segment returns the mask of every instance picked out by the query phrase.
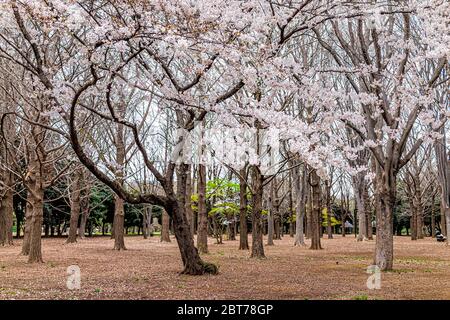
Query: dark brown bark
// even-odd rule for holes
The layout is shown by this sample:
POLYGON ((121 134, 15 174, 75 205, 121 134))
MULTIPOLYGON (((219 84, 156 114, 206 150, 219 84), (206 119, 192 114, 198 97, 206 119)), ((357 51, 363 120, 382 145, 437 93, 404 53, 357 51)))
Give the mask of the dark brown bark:
POLYGON ((186 213, 186 192, 188 168, 188 164, 180 164, 177 170, 177 192, 176 199, 170 199, 167 206, 171 209, 175 236, 178 243, 184 267, 183 274, 198 275, 206 273, 216 274, 219 271, 215 265, 203 262, 200 257, 197 249, 194 245, 194 241, 192 235, 191 230, 186 213))
POLYGON ((206 203, 206 168, 203 164, 199 164, 198 169, 198 186, 197 184, 198 192, 198 217, 197 240, 197 246, 200 253, 208 253, 208 242, 207 244, 208 236, 208 217, 206 203))
POLYGON ((311 223, 311 244, 310 249, 315 250, 322 249, 320 241, 320 216, 321 212, 320 207, 320 179, 315 169, 313 169, 310 174, 309 182, 311 186, 312 190, 312 194, 311 223))
POLYGON ((252 231, 252 243, 251 258, 265 258, 263 243, 263 231, 262 214, 263 192, 263 177, 260 170, 257 166, 252 166, 252 231))

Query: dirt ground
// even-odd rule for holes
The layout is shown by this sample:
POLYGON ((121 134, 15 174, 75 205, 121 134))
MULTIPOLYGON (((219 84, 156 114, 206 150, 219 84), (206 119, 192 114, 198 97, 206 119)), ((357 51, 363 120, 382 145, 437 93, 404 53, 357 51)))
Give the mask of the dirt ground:
POLYGON ((146 240, 136 236, 124 239, 128 250, 119 252, 112 250, 113 241, 106 237, 87 239, 71 245, 64 244, 64 239, 43 239, 44 264, 26 264, 26 257, 20 255, 21 241, 16 241, 14 247, 0 247, 0 299, 302 299, 450 299, 450 247, 431 239, 412 241, 407 237, 396 237, 394 271, 381 274, 381 290, 369 290, 366 285, 368 275, 366 271, 372 260, 375 241, 357 243, 353 236, 342 237, 336 234, 334 240, 322 239, 323 250, 317 251, 292 246, 293 238, 286 236, 281 240, 275 240, 275 246, 265 246, 267 259, 257 260, 249 258, 249 251, 238 251, 238 241, 226 241, 221 245, 214 244, 214 239, 209 240, 210 253, 203 256, 203 260, 216 263, 219 267, 220 274, 215 276, 194 276, 178 275, 182 268, 179 252, 174 238, 171 243, 160 243, 157 237, 146 240), (67 290, 67 267, 71 265, 78 265, 81 270, 81 290, 67 290))

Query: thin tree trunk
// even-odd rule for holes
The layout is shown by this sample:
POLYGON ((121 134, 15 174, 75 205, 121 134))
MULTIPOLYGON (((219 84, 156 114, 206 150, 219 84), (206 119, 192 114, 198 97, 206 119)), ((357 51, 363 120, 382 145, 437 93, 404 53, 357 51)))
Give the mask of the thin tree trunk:
MULTIPOLYGON (((355 195, 357 211, 358 221, 358 232, 357 241, 364 241, 368 240, 366 214, 366 206, 364 193, 365 185, 365 178, 363 173, 359 173, 354 177, 353 182, 353 186, 355 195)), ((355 226, 356 228, 356 223, 355 226)))
POLYGON ((199 164, 198 169, 198 183, 197 187, 198 191, 198 217, 197 240, 197 246, 200 253, 208 253, 208 242, 207 244, 208 236, 208 219, 206 203, 206 168, 203 164, 199 164))
POLYGON ((191 205, 192 188, 192 184, 191 179, 192 181, 191 172, 191 165, 187 165, 188 170, 186 173, 185 199, 184 200, 185 210, 187 218, 187 221, 190 227, 191 233, 193 236, 195 233, 195 227, 193 223, 194 218, 193 215, 193 211, 191 205))
POLYGON ((297 166, 294 170, 294 184, 296 200, 295 215, 296 213, 296 225, 294 242, 294 246, 306 246, 304 238, 304 219, 306 207, 307 193, 307 169, 305 168, 301 177, 300 175, 300 171, 297 166))
POLYGON ((239 179, 240 183, 240 228, 239 232, 240 240, 239 250, 248 250, 249 248, 248 240, 247 221, 247 187, 246 176, 247 178, 246 168, 240 169, 240 175, 239 179))
POLYGON ((267 238, 268 236, 267 245, 269 246, 274 245, 273 239, 274 237, 274 228, 273 209, 273 205, 272 208, 269 210, 268 211, 267 217, 268 221, 268 227, 267 238))
POLYGON ((77 238, 78 221, 79 219, 81 207, 80 200, 81 202, 81 178, 79 173, 75 173, 73 182, 72 183, 71 201, 70 205, 71 211, 70 221, 69 234, 66 243, 75 243, 77 238))
POLYGON ((435 238, 436 234, 436 225, 435 210, 435 194, 432 195, 431 204, 431 237, 434 238, 435 238))
POLYGON ((275 208, 274 204, 276 195, 275 194, 274 190, 276 187, 275 183, 275 179, 273 179, 270 184, 270 194, 269 205, 269 209, 267 213, 267 245, 272 246, 270 245, 274 245, 273 238, 274 240, 274 214, 275 208))
POLYGON ((373 240, 372 220, 372 209, 370 205, 370 202, 368 190, 368 186, 369 185, 365 184, 363 192, 363 197, 365 206, 366 218, 366 227, 368 240, 373 240))
POLYGON ((327 233, 328 239, 332 239, 333 237, 332 226, 332 222, 331 218, 332 214, 331 201, 331 182, 328 180, 325 181, 326 192, 326 196, 327 220, 327 233))
MULTIPOLYGON (((89 184, 85 189, 84 196, 81 201, 83 205, 82 206, 81 217, 80 222, 79 235, 80 239, 84 239, 86 230, 86 225, 90 215, 90 195, 91 189, 89 184)), ((83 175, 84 180, 83 178, 84 183, 86 183, 86 179, 83 175)))

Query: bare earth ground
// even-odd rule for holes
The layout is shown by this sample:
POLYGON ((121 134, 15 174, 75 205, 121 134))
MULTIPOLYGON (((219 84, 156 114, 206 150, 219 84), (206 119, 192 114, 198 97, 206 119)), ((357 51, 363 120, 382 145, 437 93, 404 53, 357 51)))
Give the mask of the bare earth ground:
POLYGON ((119 252, 112 250, 113 242, 107 236, 84 240, 66 246, 63 239, 43 239, 44 264, 26 264, 26 257, 20 255, 21 241, 16 241, 14 247, 0 247, 0 299, 367 299, 450 299, 450 247, 431 239, 412 241, 407 237, 395 237, 395 271, 382 274, 381 290, 370 290, 366 288, 367 266, 371 264, 374 241, 359 243, 350 235, 345 238, 335 234, 335 239, 322 239, 323 250, 317 251, 292 246, 293 239, 288 236, 275 241, 275 246, 265 247, 267 259, 257 260, 249 258, 249 251, 237 251, 238 241, 227 241, 219 246, 210 238, 210 254, 204 255, 204 260, 216 263, 219 267, 220 274, 216 276, 187 276, 178 274, 182 269, 180 256, 174 237, 171 243, 160 243, 157 237, 145 240, 141 237, 127 237, 125 241, 128 250, 119 252), (69 265, 78 265, 81 269, 81 290, 68 290, 66 286, 67 275, 66 270, 69 265))

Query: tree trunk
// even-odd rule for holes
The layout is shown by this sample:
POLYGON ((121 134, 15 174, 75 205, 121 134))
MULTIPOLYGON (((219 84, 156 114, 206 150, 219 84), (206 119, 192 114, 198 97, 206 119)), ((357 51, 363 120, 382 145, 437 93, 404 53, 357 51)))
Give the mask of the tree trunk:
POLYGON ((176 199, 172 196, 169 195, 168 209, 172 214, 175 235, 181 255, 184 267, 183 274, 196 275, 200 275, 206 273, 217 274, 218 270, 216 266, 213 264, 203 262, 200 257, 197 249, 194 245, 194 242, 191 230, 186 213, 186 189, 187 173, 189 172, 187 164, 180 164, 177 171, 177 190, 176 199))
POLYGON ((320 241, 320 226, 319 222, 320 214, 320 179, 315 169, 313 169, 310 175, 310 184, 312 188, 312 197, 311 220, 311 244, 310 249, 315 250, 322 249, 320 241))
POLYGON ((436 228, 435 211, 435 196, 433 193, 431 201, 431 237, 434 238, 435 238, 436 234, 436 228))
POLYGON ((251 258, 265 258, 263 243, 263 232, 262 213, 263 191, 263 177, 260 170, 257 166, 253 166, 252 169, 252 234, 252 247, 251 258))
POLYGON ((366 224, 367 236, 368 240, 373 240, 372 220, 372 209, 370 205, 370 202, 368 190, 368 185, 366 184, 364 185, 363 196, 365 206, 366 218, 366 224))
POLYGON ((269 209, 267 214, 268 224, 268 230, 267 235, 268 239, 267 241, 267 245, 274 245, 273 239, 274 237, 274 227, 273 210, 273 206, 271 206, 270 211, 269 209))
POLYGON ((267 213, 267 245, 274 245, 273 238, 274 240, 274 225, 275 201, 276 195, 274 190, 276 187, 275 178, 271 181, 270 186, 270 194, 269 205, 269 209, 267 213))
POLYGON ((450 236, 450 152, 447 152, 447 142, 446 135, 447 133, 444 125, 441 130, 442 137, 440 141, 436 141, 435 146, 436 160, 437 158, 438 175, 441 193, 441 233, 449 238, 450 236))
POLYGON ((170 237, 170 231, 169 233, 170 225, 170 218, 165 209, 163 209, 161 226, 161 242, 171 242, 170 237))
POLYGON ((22 246, 22 255, 28 255, 30 250, 30 245, 31 237, 30 239, 31 229, 31 222, 33 211, 32 201, 34 200, 34 199, 29 192, 27 195, 27 201, 25 211, 24 232, 24 234, 22 246))
POLYGON ((75 173, 73 182, 72 183, 72 189, 70 203, 71 212, 70 221, 69 234, 66 243, 75 243, 77 238, 78 221, 79 219, 81 207, 81 178, 79 173, 75 173))
POLYGON ((192 188, 191 165, 187 165, 188 170, 186 174, 185 198, 184 202, 187 221, 190 227, 191 233, 193 236, 195 233, 195 227, 193 223, 194 217, 192 208, 191 204, 192 188))
MULTIPOLYGON (((90 215, 90 196, 91 188, 89 184, 85 189, 84 196, 81 201, 82 203, 81 217, 80 222, 79 235, 80 239, 84 239, 86 230, 86 226, 88 219, 90 215)), ((84 183, 86 183, 86 179, 83 175, 84 181, 83 179, 84 183)))
POLYGON ((213 264, 203 262, 199 256, 197 248, 195 247, 189 224, 188 224, 186 215, 184 211, 184 207, 175 202, 171 202, 172 216, 174 226, 175 236, 177 240, 184 267, 182 274, 197 275, 201 275, 206 273, 215 274, 219 273, 217 267, 213 264))
MULTIPOLYGON (((115 195, 115 207, 113 223, 112 233, 111 235, 114 239, 114 250, 126 250, 124 239, 124 201, 119 196, 115 195)), ((125 135, 124 125, 120 123, 117 123, 117 130, 115 138, 116 158, 116 163, 115 178, 117 182, 123 186, 124 176, 124 171, 126 158, 125 135)), ((123 118, 125 117, 126 107, 124 103, 120 103, 118 106, 118 115, 123 118)))
POLYGON ((306 182, 307 186, 306 191, 306 200, 305 221, 306 231, 305 233, 306 239, 310 239, 311 237, 311 214, 312 202, 311 189, 309 183, 310 182, 306 182))
POLYGON ((378 164, 377 167, 377 178, 376 189, 378 201, 377 205, 376 222, 376 229, 375 264, 383 271, 392 270, 394 257, 393 252, 393 215, 396 193, 396 178, 391 169, 387 167, 384 171, 378 164))
POLYGON ((43 220, 43 212, 44 190, 42 187, 41 178, 39 173, 33 173, 29 175, 29 180, 27 184, 27 189, 31 197, 31 206, 32 210, 31 219, 29 227, 28 262, 30 263, 43 262, 42 256, 41 245, 42 226, 43 220))
POLYGON ((240 184, 240 226, 239 235, 240 239, 239 250, 248 250, 249 248, 248 240, 247 221, 247 184, 246 180, 247 176, 246 172, 246 168, 240 169, 240 178, 239 176, 240 184))
POLYGON ((326 193, 326 199, 327 217, 326 215, 327 221, 327 235, 328 239, 332 239, 333 237, 332 226, 332 222, 331 218, 332 214, 331 201, 331 184, 329 180, 327 180, 325 181, 326 193))
POLYGON ((303 172, 302 176, 300 176, 300 171, 298 167, 296 167, 294 173, 294 184, 296 199, 296 205, 295 209, 296 219, 296 225, 294 242, 294 246, 306 246, 304 239, 304 219, 306 207, 307 187, 307 169, 305 168, 303 172))
POLYGON ((4 119, 2 113, 1 124, 1 132, 2 134, 0 144, 0 160, 3 164, 0 168, 0 245, 13 245, 13 237, 12 230, 13 226, 14 206, 13 200, 14 194, 14 178, 12 172, 5 168, 5 167, 10 165, 11 160, 7 150, 7 144, 13 142, 15 135, 15 129, 14 122, 5 117, 4 119))
POLYGON ((418 239, 418 235, 417 218, 417 210, 415 206, 414 202, 411 195, 410 200, 410 206, 411 216, 410 220, 411 236, 411 240, 416 240, 418 239))
POLYGON ((358 173, 353 179, 353 187, 355 195, 357 211, 358 225, 358 232, 357 241, 364 241, 368 240, 366 214, 366 206, 364 193, 365 185, 365 180, 364 173, 358 173))
POLYGON ((198 191, 198 215, 197 242, 197 246, 200 253, 208 253, 208 245, 207 241, 208 239, 208 217, 206 203, 206 168, 204 164, 199 164, 198 169, 198 183, 197 187, 198 191))
POLYGON ((142 231, 144 239, 148 239, 148 237, 152 235, 153 231, 152 218, 152 214, 153 206, 151 205, 145 205, 144 208, 143 216, 143 220, 142 231))
POLYGON ((273 216, 274 224, 274 239, 279 240, 283 239, 282 238, 282 230, 281 219, 279 209, 277 205, 274 210, 274 218, 273 216))
MULTIPOLYGON (((42 174, 44 170, 41 165, 41 162, 45 157, 40 149, 32 152, 27 169, 27 176, 25 180, 25 186, 27 190, 27 206, 25 236, 22 248, 22 254, 28 255, 28 263, 42 262, 41 241, 43 217, 44 189, 43 187, 42 174), (37 155, 40 150, 40 156, 37 155)), ((37 132, 36 137, 40 136, 37 132)))
POLYGON ((113 226, 114 234, 114 250, 126 250, 125 244, 124 241, 124 203, 123 199, 122 199, 116 195, 115 198, 115 203, 114 222, 113 226))
POLYGON ((13 222, 13 192, 12 187, 13 187, 9 181, 4 181, 6 188, 7 188, 4 192, 4 196, 0 200, 0 245, 13 245, 13 236, 12 232, 13 222))

